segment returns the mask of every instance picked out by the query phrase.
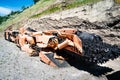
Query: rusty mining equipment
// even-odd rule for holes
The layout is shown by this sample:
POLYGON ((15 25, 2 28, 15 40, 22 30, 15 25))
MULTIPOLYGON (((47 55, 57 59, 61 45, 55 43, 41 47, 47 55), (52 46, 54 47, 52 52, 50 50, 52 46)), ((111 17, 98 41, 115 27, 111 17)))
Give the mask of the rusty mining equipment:
POLYGON ((25 28, 23 27, 18 30, 6 30, 4 34, 5 38, 5 40, 7 40, 11 42, 16 43, 16 44, 21 50, 26 52, 31 56, 39 56, 41 61, 42 61, 47 64, 53 66, 57 66, 47 55, 51 54, 50 53, 50 52, 54 53, 53 57, 54 59, 63 60, 67 59, 67 57, 64 57, 60 55, 64 53, 58 54, 56 52, 61 50, 63 49, 73 52, 73 53, 78 55, 81 56, 83 55, 82 43, 80 38, 75 34, 78 31, 75 29, 70 29, 70 28, 55 30, 50 30, 39 32, 36 31, 30 28, 25 29, 27 28, 25 28))
POLYGON ((18 30, 14 30, 6 29, 4 33, 5 40, 7 40, 16 44, 21 50, 26 52, 31 56, 39 56, 41 61, 51 66, 61 66, 58 64, 63 64, 65 63, 60 61, 73 60, 77 58, 81 58, 76 60, 82 60, 86 62, 99 63, 103 63, 109 60, 109 59, 113 59, 119 57, 120 53, 120 49, 119 46, 115 45, 111 45, 103 42, 102 38, 100 36, 93 34, 88 34, 90 33, 80 31, 76 29, 68 28, 59 29, 42 31, 37 31, 30 28, 26 28, 22 27, 18 30))

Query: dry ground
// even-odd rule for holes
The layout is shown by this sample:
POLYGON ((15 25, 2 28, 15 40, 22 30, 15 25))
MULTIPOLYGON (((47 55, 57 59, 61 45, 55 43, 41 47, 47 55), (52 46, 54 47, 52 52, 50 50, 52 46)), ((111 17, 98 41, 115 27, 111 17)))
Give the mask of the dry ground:
MULTIPOLYGON (((20 49, 14 44, 7 41, 5 41, 3 37, 0 37, 0 72, 1 72, 0 76, 0 80, 107 80, 107 79, 106 75, 103 74, 99 76, 93 76, 93 74, 89 73, 92 71, 96 73, 100 73, 99 72, 95 72, 96 67, 95 67, 89 71, 84 71, 84 69, 82 69, 80 70, 72 66, 60 68, 55 67, 51 67, 45 64, 40 61, 39 57, 29 57, 27 53, 20 51, 20 49)), ((108 73, 111 74, 112 74, 112 76, 117 72, 117 75, 119 74, 118 73, 117 71, 120 71, 120 58, 116 58, 118 59, 108 61, 107 63, 101 65, 100 69, 103 70, 105 69, 101 67, 104 66, 105 66, 113 69, 112 73, 108 73)), ((115 74, 115 76, 117 79, 118 80, 118 75, 117 77, 115 74)), ((111 75, 107 77, 111 77, 111 75)), ((109 80, 111 80, 110 78, 109 80)), ((113 80, 115 80, 114 78, 113 80)), ((89 69, 89 66, 88 67, 89 69)))

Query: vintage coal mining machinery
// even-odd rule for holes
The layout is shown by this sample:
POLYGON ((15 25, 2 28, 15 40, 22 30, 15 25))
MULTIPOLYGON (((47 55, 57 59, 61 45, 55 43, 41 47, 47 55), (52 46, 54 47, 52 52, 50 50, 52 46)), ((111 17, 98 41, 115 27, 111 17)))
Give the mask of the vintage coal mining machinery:
POLYGON ((80 59, 77 60, 81 60, 89 62, 98 63, 102 63, 108 61, 109 59, 113 59, 119 56, 120 54, 120 48, 117 47, 119 46, 112 46, 108 44, 104 43, 103 42, 100 36, 94 34, 90 34, 85 32, 82 32, 76 29, 68 28, 59 29, 42 31, 37 31, 30 28, 26 28, 22 27, 18 30, 14 30, 6 29, 4 33, 5 40, 7 40, 16 44, 21 50, 26 52, 31 56, 39 56, 41 61, 49 65, 54 66, 59 66, 59 62, 60 64, 62 63, 58 61, 60 60, 64 61, 69 60, 73 60, 79 57, 80 59))
POLYGON ((58 66, 46 55, 51 54, 48 52, 53 52, 54 54, 53 58, 63 60, 67 59, 67 56, 63 57, 64 53, 62 53, 58 54, 57 52, 64 49, 65 50, 67 50, 73 52, 73 53, 78 55, 81 56, 83 55, 82 43, 80 38, 75 34, 78 31, 75 29, 70 29, 70 28, 55 30, 49 30, 41 32, 38 32, 30 28, 25 29, 27 28, 25 28, 23 27, 18 30, 6 30, 4 35, 6 40, 16 43, 16 44, 21 50, 26 52, 29 53, 30 56, 37 56, 37 54, 40 58, 40 60, 49 65, 54 66, 58 66))

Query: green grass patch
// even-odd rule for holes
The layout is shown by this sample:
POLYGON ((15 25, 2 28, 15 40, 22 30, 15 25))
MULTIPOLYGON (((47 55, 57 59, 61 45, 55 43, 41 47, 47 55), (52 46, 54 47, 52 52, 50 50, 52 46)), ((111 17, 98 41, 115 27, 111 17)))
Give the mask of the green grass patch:
POLYGON ((42 12, 31 16, 31 18, 35 18, 39 17, 43 15, 50 14, 55 12, 64 10, 77 7, 87 4, 95 3, 99 1, 102 1, 100 0, 75 0, 71 3, 66 3, 68 2, 65 3, 64 1, 64 3, 52 5, 52 6, 42 12))
POLYGON ((30 17, 33 18, 40 17, 40 16, 48 14, 53 13, 57 11, 60 11, 61 9, 61 8, 60 4, 55 4, 57 5, 53 5, 49 7, 49 8, 45 10, 40 13, 36 14, 30 17))
POLYGON ((88 4, 96 3, 97 2, 102 0, 76 0, 76 1, 72 3, 67 5, 66 8, 68 9, 81 6, 88 4))

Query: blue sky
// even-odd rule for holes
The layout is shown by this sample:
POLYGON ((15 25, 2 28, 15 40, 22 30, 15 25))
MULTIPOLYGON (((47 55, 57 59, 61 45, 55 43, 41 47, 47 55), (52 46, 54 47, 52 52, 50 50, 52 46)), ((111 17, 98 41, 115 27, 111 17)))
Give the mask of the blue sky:
POLYGON ((24 5, 26 7, 31 5, 34 4, 33 0, 0 0, 0 16, 3 16, 8 14, 12 11, 16 11, 21 10, 24 5))

